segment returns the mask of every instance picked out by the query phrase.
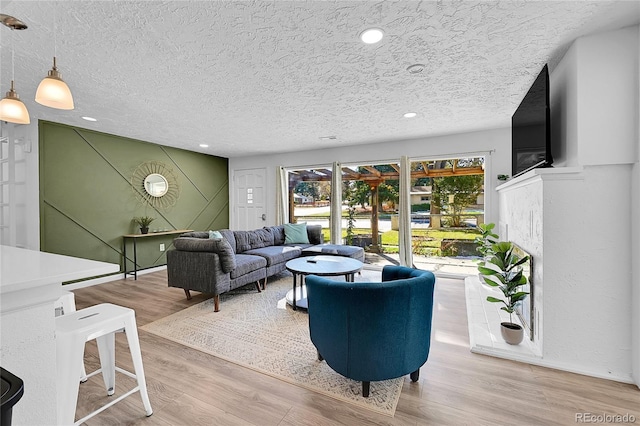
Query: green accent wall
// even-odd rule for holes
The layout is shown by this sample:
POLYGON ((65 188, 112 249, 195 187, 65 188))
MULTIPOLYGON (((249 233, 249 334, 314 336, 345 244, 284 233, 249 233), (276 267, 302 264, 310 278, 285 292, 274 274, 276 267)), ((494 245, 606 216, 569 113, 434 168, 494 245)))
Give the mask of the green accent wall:
MULTIPOLYGON (((151 216, 156 218, 149 231, 183 229, 205 230, 229 228, 229 200, 228 159, 207 155, 46 121, 39 121, 40 225, 40 243, 42 251, 119 264, 123 267, 123 235, 140 233, 139 228, 131 221, 134 216, 151 216), (160 161, 177 174, 180 194, 177 204, 165 211, 142 204, 136 196, 130 182, 134 170, 141 164, 150 161, 160 161)), ((172 242, 176 235, 137 239, 137 260, 140 269, 166 264, 166 250, 172 248, 172 242), (165 244, 165 252, 159 251, 161 242, 165 244)), ((128 270, 132 270, 132 245, 127 246, 128 270)))

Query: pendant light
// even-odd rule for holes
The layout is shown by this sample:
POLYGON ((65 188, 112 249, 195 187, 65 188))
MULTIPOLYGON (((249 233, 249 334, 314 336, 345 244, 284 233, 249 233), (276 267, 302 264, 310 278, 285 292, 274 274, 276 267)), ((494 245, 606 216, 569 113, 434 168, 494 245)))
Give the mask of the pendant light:
POLYGON ((66 110, 70 110, 74 109, 74 104, 71 92, 67 84, 62 79, 62 77, 56 66, 56 17, 56 8, 54 5, 54 50, 53 65, 52 69, 48 71, 48 75, 42 80, 37 89, 35 99, 39 104, 53 108, 66 110))
POLYGON ((14 89, 14 80, 11 80, 11 86, 10 90, 2 100, 0 100, 0 120, 18 124, 30 124, 30 117, 27 109, 24 103, 20 100, 18 95, 14 89))
POLYGON ((57 69, 56 64, 56 58, 54 55, 52 69, 48 71, 48 75, 42 80, 37 89, 36 94, 35 101, 42 105, 57 109, 70 110, 74 109, 73 97, 67 84, 62 80, 61 75, 57 69))
MULTIPOLYGON (((18 124, 30 124, 30 117, 27 109, 24 103, 19 98, 14 86, 14 57, 13 34, 12 35, 12 76, 10 88, 5 97, 0 102, 0 120, 18 124)), ((27 28, 26 25, 17 19, 7 15, 1 15, 0 19, 3 24, 13 30, 16 29, 22 30, 27 28)))

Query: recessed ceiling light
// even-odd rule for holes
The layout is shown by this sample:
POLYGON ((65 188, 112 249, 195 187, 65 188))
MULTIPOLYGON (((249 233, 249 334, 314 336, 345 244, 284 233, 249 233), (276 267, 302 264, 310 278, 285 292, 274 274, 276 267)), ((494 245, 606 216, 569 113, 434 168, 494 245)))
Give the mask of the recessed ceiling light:
POLYGON ((383 38, 384 34, 383 30, 376 28, 367 29, 360 33, 360 37, 361 41, 367 44, 374 44, 379 42, 383 38))
POLYGON ((423 72, 425 68, 425 65, 423 64, 413 64, 407 68, 407 71, 411 74, 417 74, 423 72))
POLYGON ((82 116, 81 118, 87 121, 95 122, 98 120, 92 117, 86 116, 82 116))
POLYGON ((203 148, 207 148, 210 146, 207 144, 200 144, 199 146, 203 148))
POLYGON ((321 136, 320 139, 323 140, 336 140, 337 138, 338 137, 333 135, 331 136, 321 136))
POLYGON ((415 118, 417 115, 417 113, 415 112, 408 112, 403 115, 404 118, 415 118))

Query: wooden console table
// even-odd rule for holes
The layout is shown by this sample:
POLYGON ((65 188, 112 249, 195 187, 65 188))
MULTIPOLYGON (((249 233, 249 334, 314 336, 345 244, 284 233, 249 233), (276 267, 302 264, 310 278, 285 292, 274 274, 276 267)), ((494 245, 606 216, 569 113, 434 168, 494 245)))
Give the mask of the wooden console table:
POLYGON ((180 234, 188 232, 192 232, 194 230, 185 229, 187 230, 174 230, 170 231, 156 232, 144 234, 129 234, 123 235, 123 262, 124 276, 126 279, 127 275, 134 275, 134 279, 137 280, 137 272, 138 268, 137 261, 137 252, 136 241, 141 238, 146 238, 167 235, 180 234), (126 253, 127 239, 132 239, 133 243, 133 265, 134 267, 132 272, 127 272, 127 258, 126 253))

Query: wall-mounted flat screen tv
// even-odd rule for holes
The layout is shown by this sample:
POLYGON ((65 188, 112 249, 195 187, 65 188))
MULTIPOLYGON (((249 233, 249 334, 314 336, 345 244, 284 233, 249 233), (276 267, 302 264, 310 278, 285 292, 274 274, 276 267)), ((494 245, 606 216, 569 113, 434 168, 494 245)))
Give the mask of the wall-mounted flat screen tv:
POLYGON ((512 176, 514 177, 524 173, 534 168, 550 166, 553 162, 551 150, 549 92, 549 76, 547 64, 545 65, 515 112, 512 117, 512 176))

